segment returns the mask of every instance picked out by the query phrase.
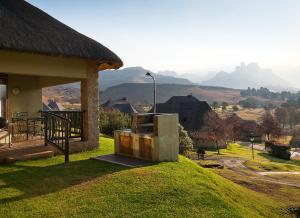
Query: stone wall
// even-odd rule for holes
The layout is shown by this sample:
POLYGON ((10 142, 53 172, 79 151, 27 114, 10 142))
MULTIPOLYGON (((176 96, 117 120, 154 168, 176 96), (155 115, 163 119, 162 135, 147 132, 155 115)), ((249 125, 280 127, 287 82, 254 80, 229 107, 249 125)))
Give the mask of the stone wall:
POLYGON ((87 149, 93 149, 98 147, 99 139, 99 91, 98 74, 97 65, 89 64, 87 68, 87 78, 81 80, 81 105, 83 112, 84 110, 83 121, 84 141, 87 141, 86 146, 87 149))

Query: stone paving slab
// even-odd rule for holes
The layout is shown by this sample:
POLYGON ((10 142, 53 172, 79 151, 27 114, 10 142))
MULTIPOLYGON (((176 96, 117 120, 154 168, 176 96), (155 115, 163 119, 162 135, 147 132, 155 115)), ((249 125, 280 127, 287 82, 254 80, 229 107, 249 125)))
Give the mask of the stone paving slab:
POLYGON ((91 159, 103 161, 110 163, 116 164, 128 167, 140 167, 150 165, 152 162, 144 160, 131 157, 124 156, 112 154, 108 155, 104 155, 91 158, 91 159))

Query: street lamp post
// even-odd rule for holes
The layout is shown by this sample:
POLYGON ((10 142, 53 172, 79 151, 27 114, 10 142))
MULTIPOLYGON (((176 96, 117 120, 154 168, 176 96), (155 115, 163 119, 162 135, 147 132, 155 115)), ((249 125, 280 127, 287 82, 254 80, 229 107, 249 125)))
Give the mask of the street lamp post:
POLYGON ((250 139, 252 146, 252 157, 254 161, 254 150, 253 145, 254 147, 253 143, 254 145, 254 139, 253 134, 250 139))
POLYGON ((146 75, 147 76, 151 77, 153 80, 153 89, 154 93, 153 100, 153 113, 156 113, 156 81, 154 76, 149 72, 147 72, 146 75))

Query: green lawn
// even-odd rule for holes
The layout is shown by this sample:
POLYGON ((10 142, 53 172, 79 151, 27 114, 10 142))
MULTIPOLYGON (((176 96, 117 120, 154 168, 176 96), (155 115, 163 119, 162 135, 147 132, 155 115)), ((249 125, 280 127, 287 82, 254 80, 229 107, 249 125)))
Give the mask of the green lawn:
POLYGON ((113 152, 113 141, 109 138, 103 136, 100 143, 102 148, 97 151, 93 151, 70 155, 70 163, 63 164, 63 155, 54 158, 6 165, 0 165, 0 217, 134 217, 271 217, 282 217, 282 205, 259 193, 249 190, 229 181, 183 157, 177 162, 166 162, 144 167, 132 169, 89 159, 89 157, 113 152))
MULTIPOLYGON (((300 161, 294 160, 285 160, 274 157, 273 157, 266 152, 262 151, 254 150, 254 160, 252 160, 252 152, 250 148, 243 146, 240 145, 236 143, 233 143, 229 144, 227 149, 222 149, 221 151, 221 155, 224 155, 230 157, 238 157, 243 158, 247 160, 245 164, 247 167, 256 171, 300 171, 300 161)), ((211 155, 216 152, 209 152, 209 155, 211 155)))

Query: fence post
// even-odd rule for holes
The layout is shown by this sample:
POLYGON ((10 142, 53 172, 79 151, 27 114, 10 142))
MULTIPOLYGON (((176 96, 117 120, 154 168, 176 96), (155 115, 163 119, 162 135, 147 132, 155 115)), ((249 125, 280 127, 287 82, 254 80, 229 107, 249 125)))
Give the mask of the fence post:
POLYGON ((44 145, 47 146, 47 140, 48 136, 47 136, 48 122, 48 118, 47 113, 44 113, 44 126, 45 124, 44 129, 44 145))
POLYGON ((84 134, 84 131, 83 124, 84 126, 83 121, 83 115, 84 111, 82 111, 78 114, 80 114, 81 124, 80 122, 81 127, 80 125, 81 132, 81 136, 80 134, 81 140, 82 141, 84 141, 84 136, 83 138, 84 134))
POLYGON ((69 162, 69 121, 65 121, 66 123, 65 138, 65 163, 69 162))

